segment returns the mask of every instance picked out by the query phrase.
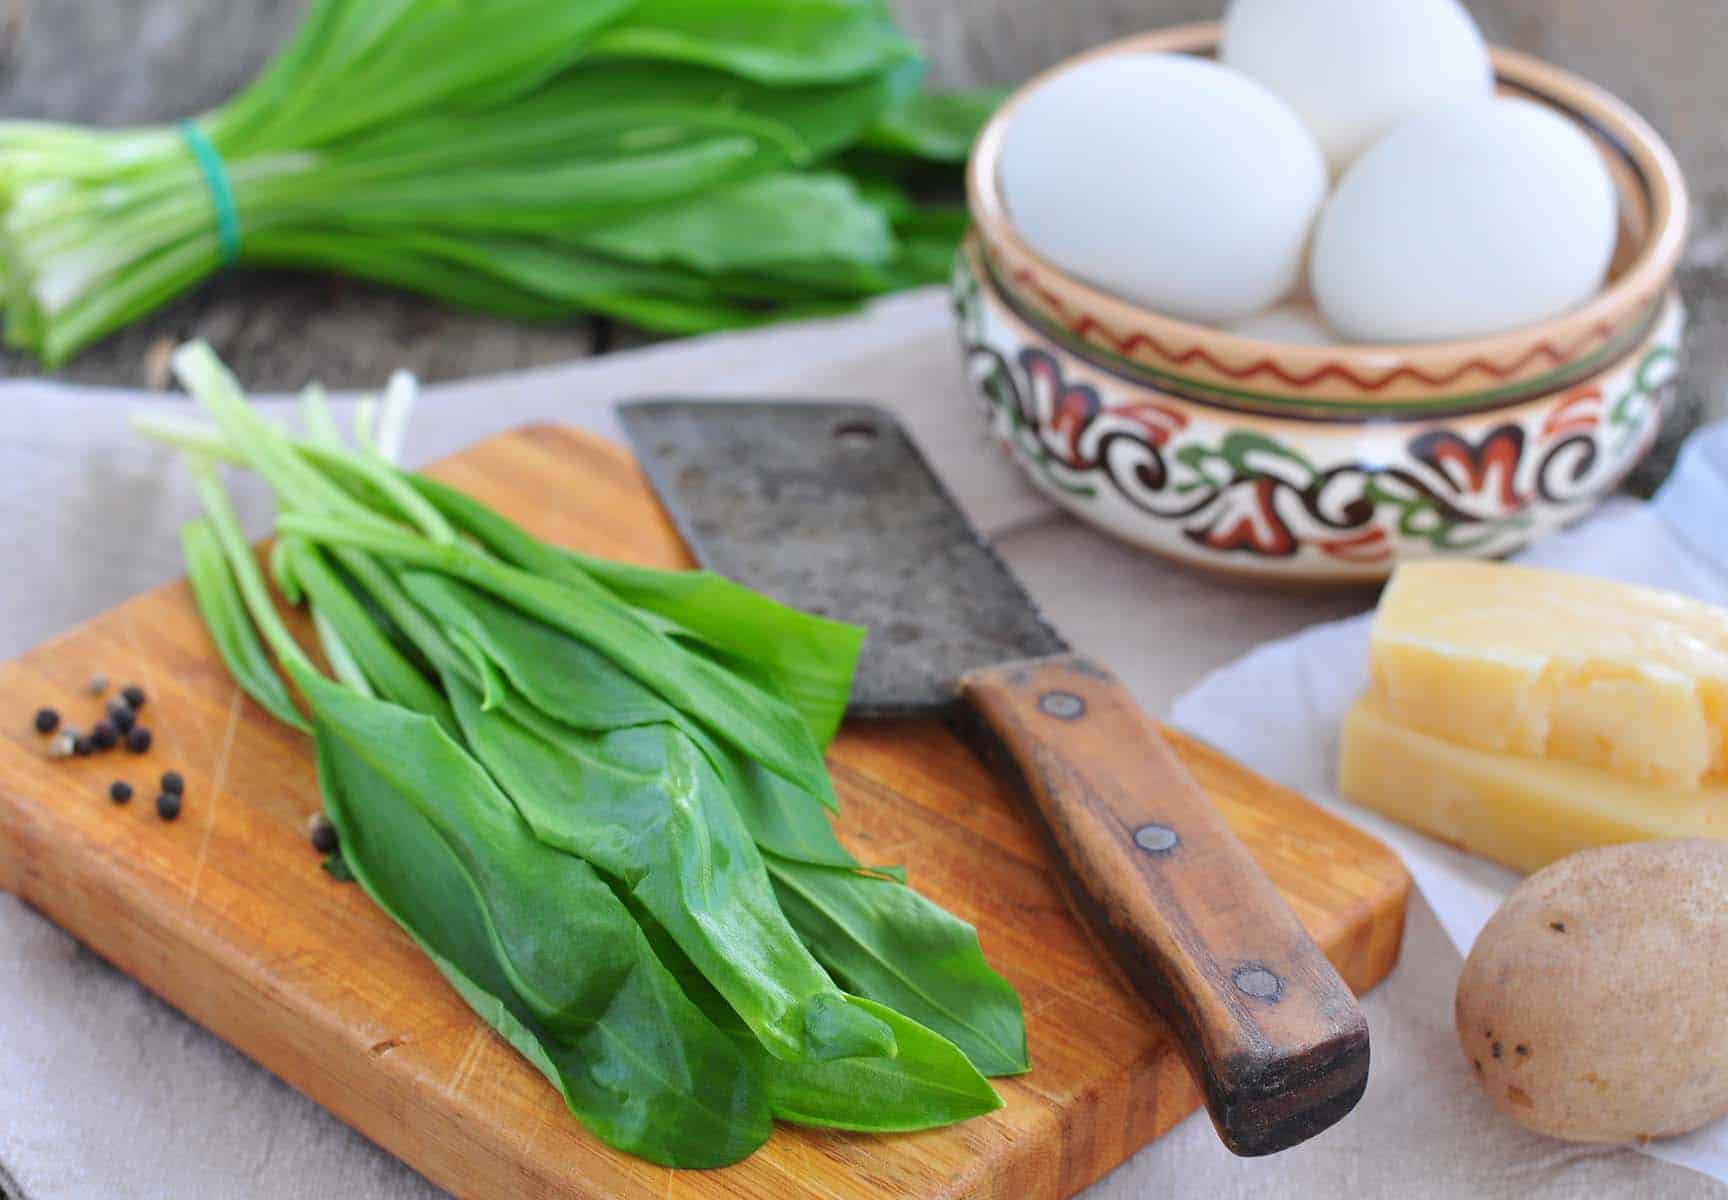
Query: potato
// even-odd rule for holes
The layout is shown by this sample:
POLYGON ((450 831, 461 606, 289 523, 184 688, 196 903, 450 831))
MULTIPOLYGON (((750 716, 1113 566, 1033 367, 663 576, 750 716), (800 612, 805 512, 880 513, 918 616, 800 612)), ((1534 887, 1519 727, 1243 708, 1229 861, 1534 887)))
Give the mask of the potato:
POLYGON ((1690 840, 1640 843, 1582 851, 1558 861, 1523 881, 1485 927, 1465 963, 1456 997, 1457 1028, 1469 1067, 1499 1109, 1530 1129, 1578 1142, 1618 1143, 1684 1134, 1728 1112, 1728 841, 1690 840))

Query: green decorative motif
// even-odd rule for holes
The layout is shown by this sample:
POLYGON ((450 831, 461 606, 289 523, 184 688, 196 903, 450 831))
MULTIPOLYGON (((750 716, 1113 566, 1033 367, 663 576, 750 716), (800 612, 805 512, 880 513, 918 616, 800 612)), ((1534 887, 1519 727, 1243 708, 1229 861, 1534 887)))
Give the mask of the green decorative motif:
POLYGON ((1677 350, 1665 344, 1656 346, 1646 353, 1632 374, 1629 386, 1614 403, 1609 413, 1609 423, 1616 431, 1615 451, 1619 452, 1639 439, 1660 410, 1662 396, 1672 383, 1679 364, 1677 350))

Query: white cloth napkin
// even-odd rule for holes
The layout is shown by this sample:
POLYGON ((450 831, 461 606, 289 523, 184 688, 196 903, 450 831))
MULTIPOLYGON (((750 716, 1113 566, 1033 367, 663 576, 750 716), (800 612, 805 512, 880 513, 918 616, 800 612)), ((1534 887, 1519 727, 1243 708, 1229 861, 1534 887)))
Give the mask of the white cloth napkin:
MULTIPOLYGON (((1398 851, 1451 941, 1464 954, 1521 876, 1442 843, 1338 797, 1335 774, 1339 730, 1348 707, 1367 685, 1369 615, 1318 626, 1256 650, 1214 674, 1176 701, 1174 721, 1271 777, 1310 796, 1380 837, 1398 851)), ((1651 504, 1617 499, 1574 529, 1534 546, 1518 562, 1663 587, 1718 604, 1728 603, 1728 422, 1700 430, 1689 440, 1674 474, 1651 504)), ((1728 1180, 1728 1119, 1690 1135, 1648 1144, 1644 1152, 1728 1180)), ((1462 1054, 1442 1067, 1465 1074, 1462 1054)))
MULTIPOLYGON (((963 376, 945 294, 934 290, 888 299, 858 317, 687 341, 525 373, 429 388, 411 428, 407 460, 417 465, 524 422, 559 421, 615 436, 614 401, 654 394, 866 399, 889 405, 906 422, 959 500, 1075 646, 1110 662, 1148 710, 1162 713, 1181 691, 1252 646, 1363 608, 1360 597, 1278 595, 1243 589, 1178 569, 1054 513, 986 439, 963 376)), ((0 896, 0 1194, 46 1200, 434 1200, 439 1190, 147 993, 10 897, 0 896)), ((1177 1196, 1251 1200, 1337 1196, 1572 1198, 1658 1194, 1669 1200, 1725 1194, 1712 1180, 1624 1151, 1576 1147, 1527 1134, 1497 1116, 1469 1078, 1451 1074, 1450 990, 1459 958, 1420 898, 1412 900, 1400 967, 1362 1001, 1375 1037, 1373 1078, 1356 1113, 1320 1138, 1271 1159, 1238 1160, 1222 1149, 1203 1116, 1185 1121, 1084 1194, 1084 1200, 1177 1196)), ((125 428, 133 403, 181 404, 172 398, 17 381, 0 386, 0 657, 10 657, 182 571, 173 530, 197 508, 172 455, 141 445, 125 428)), ((268 508, 256 487, 236 496, 249 530, 264 533, 268 508)))

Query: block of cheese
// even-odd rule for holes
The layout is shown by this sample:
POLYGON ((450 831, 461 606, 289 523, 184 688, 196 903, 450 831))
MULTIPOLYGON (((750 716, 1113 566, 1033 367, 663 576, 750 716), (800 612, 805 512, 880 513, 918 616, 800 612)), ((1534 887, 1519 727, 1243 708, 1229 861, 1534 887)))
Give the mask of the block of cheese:
POLYGON ((1343 725, 1338 784, 1345 797, 1444 841, 1523 872, 1531 872, 1581 849, 1640 840, 1706 837, 1728 839, 1728 784, 1683 791, 1631 780, 1578 764, 1466 748, 1390 721, 1371 696, 1361 697, 1343 725))
POLYGON ((1600 767, 1632 779, 1689 789, 1725 772, 1725 733, 1728 729, 1728 611, 1660 590, 1577 575, 1480 562, 1407 564, 1396 571, 1381 600, 1372 633, 1372 690, 1381 711, 1403 725, 1475 748, 1600 767))

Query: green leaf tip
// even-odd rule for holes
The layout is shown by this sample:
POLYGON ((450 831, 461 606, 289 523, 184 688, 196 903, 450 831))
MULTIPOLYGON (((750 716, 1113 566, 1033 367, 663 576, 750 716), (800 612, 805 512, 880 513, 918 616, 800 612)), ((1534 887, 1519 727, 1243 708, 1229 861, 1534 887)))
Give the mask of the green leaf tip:
POLYGON ((885 1022, 862 1007, 848 1003, 843 995, 818 995, 805 1002, 803 1009, 803 1026, 807 1050, 811 1059, 822 1062, 855 1057, 894 1057, 897 1052, 897 1043, 893 1032, 885 1022))

